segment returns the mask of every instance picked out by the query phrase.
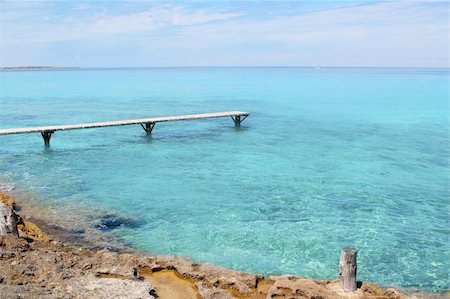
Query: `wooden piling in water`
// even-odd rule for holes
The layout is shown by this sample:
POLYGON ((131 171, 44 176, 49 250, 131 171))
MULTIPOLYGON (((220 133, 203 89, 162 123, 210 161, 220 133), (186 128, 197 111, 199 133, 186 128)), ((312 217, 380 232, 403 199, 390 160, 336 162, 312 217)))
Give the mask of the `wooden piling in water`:
POLYGON ((340 271, 339 278, 341 287, 344 291, 349 292, 354 292, 357 288, 356 273, 357 275, 357 250, 354 248, 341 248, 341 254, 339 266, 340 271))
POLYGON ((144 124, 141 124, 141 127, 146 131, 147 135, 150 135, 151 134, 154 127, 156 123, 154 122, 147 122, 149 123, 145 123, 145 127, 144 124))
POLYGON ((48 147, 50 146, 50 141, 51 137, 54 132, 55 131, 44 131, 42 132, 41 133, 42 138, 43 136, 45 146, 48 147))
POLYGON ((248 114, 246 115, 231 115, 231 117, 234 122, 236 127, 239 127, 241 123, 248 115, 248 114))

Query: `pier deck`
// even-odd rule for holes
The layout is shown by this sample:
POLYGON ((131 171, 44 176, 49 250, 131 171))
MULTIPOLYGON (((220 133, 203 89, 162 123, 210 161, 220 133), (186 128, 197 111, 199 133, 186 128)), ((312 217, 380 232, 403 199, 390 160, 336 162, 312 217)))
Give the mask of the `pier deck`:
POLYGON ((230 111, 226 112, 222 112, 198 114, 159 117, 124 120, 76 124, 65 125, 47 126, 31 127, 4 129, 0 129, 0 135, 2 135, 36 133, 40 132, 44 140, 45 145, 49 146, 50 139, 53 133, 57 131, 73 130, 95 128, 116 126, 120 126, 140 124, 147 133, 150 135, 156 123, 161 122, 180 121, 198 119, 226 117, 231 117, 237 127, 249 114, 248 112, 234 111, 230 111))

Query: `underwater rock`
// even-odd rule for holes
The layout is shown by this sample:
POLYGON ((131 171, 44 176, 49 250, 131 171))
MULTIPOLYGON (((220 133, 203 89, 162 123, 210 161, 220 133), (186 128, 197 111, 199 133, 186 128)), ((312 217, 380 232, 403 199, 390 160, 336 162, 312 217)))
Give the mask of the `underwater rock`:
POLYGON ((141 226, 142 224, 135 220, 126 217, 122 217, 114 214, 110 214, 104 216, 97 221, 94 225, 96 228, 102 231, 110 231, 121 227, 132 228, 137 228, 141 226))

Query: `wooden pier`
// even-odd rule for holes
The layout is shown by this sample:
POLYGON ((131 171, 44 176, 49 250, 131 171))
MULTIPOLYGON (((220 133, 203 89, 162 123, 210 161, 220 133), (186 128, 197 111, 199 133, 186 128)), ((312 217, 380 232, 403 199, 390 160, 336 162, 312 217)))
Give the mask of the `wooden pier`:
POLYGON ((210 113, 159 117, 137 119, 102 122, 52 126, 28 127, 22 128, 0 129, 0 135, 2 135, 36 133, 40 133, 46 146, 49 146, 51 137, 54 132, 59 131, 73 130, 95 128, 117 126, 133 125, 138 124, 145 130, 147 134, 151 134, 156 123, 161 122, 179 121, 210 118, 231 117, 236 126, 240 126, 241 122, 250 114, 248 112, 234 111, 210 113))

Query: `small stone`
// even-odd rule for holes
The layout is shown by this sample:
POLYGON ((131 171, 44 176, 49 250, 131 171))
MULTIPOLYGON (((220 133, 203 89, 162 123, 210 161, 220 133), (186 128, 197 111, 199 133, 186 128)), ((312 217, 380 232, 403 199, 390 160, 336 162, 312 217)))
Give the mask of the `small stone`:
POLYGON ((16 272, 21 275, 28 276, 35 276, 36 267, 34 265, 30 264, 24 264, 16 267, 16 272))
POLYGON ((236 299, 238 298, 232 295, 227 291, 223 289, 217 288, 215 287, 209 288, 204 284, 200 282, 196 284, 199 294, 202 299, 236 299))

